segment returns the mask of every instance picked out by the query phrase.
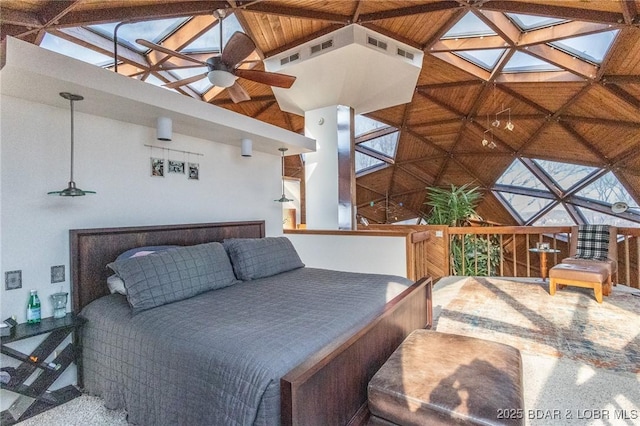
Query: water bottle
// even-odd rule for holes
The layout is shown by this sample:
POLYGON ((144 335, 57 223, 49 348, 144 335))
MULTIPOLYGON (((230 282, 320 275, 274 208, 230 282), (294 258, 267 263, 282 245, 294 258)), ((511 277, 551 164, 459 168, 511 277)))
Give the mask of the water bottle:
POLYGON ((31 290, 27 309, 27 323, 32 324, 40 323, 41 319, 41 305, 36 290, 31 290))

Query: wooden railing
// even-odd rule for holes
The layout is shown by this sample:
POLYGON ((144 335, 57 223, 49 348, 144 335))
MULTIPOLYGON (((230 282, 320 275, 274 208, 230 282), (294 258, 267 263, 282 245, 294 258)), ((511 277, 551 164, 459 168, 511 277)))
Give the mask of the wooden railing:
MULTIPOLYGON (((407 256, 413 258, 410 262, 413 275, 418 277, 428 275, 435 279, 450 275, 474 275, 514 277, 541 277, 544 268, 541 264, 541 256, 537 253, 530 251, 539 242, 544 242, 557 251, 547 255, 547 268, 551 268, 569 256, 569 244, 571 227, 493 226, 454 227, 423 225, 376 225, 370 227, 376 229, 395 228, 405 228, 422 233, 411 246, 407 248, 407 256), (454 268, 452 250, 460 250, 463 239, 468 241, 467 255, 455 266, 465 274, 458 273, 454 268), (430 233, 427 238, 425 232, 430 233)), ((636 288, 640 288, 640 228, 618 228, 618 282, 636 288)))

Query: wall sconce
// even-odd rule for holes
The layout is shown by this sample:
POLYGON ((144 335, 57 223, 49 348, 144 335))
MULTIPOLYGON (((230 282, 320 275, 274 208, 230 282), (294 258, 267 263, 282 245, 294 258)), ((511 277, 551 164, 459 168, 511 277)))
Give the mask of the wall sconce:
POLYGON ((241 141, 241 155, 244 157, 251 157, 252 155, 252 140, 247 138, 243 138, 241 141))
POLYGON ((158 117, 157 122, 157 139, 163 141, 172 141, 172 122, 171 118, 167 117, 158 117))

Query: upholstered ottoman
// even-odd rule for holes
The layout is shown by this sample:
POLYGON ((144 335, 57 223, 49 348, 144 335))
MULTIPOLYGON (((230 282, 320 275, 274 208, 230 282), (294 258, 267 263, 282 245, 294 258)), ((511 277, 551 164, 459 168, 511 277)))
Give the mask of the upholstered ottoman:
POLYGON ((607 296, 611 293, 611 276, 607 267, 608 266, 595 264, 594 265, 561 263, 556 265, 549 270, 549 292, 552 297, 555 293, 557 285, 569 285, 590 288, 594 290, 595 299, 598 303, 602 303, 602 298, 603 294, 607 296))
POLYGON ((416 330, 409 335, 372 378, 368 386, 368 401, 371 425, 524 425, 525 414, 523 405, 522 362, 519 350, 510 346, 481 339, 427 330, 416 330))

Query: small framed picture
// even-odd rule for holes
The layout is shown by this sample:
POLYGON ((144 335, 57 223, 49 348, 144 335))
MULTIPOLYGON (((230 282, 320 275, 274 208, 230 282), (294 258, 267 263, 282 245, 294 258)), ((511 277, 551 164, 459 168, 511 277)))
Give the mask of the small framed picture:
POLYGON ((184 161, 180 161, 168 160, 168 173, 173 173, 184 174, 185 172, 185 163, 184 161))
POLYGON ((5 272, 5 289, 8 290, 18 289, 22 287, 22 277, 21 279, 22 271, 20 270, 16 270, 14 271, 9 271, 5 272))
POLYGON ((152 156, 151 161, 151 176, 158 177, 164 177, 164 170, 165 160, 162 158, 153 158, 152 156))
POLYGON ((188 179, 197 180, 199 179, 199 164, 197 163, 188 163, 188 171, 189 169, 188 179))
POLYGON ((55 283, 64 282, 65 280, 65 266, 63 265, 58 265, 56 266, 52 266, 51 269, 51 283, 55 283))

